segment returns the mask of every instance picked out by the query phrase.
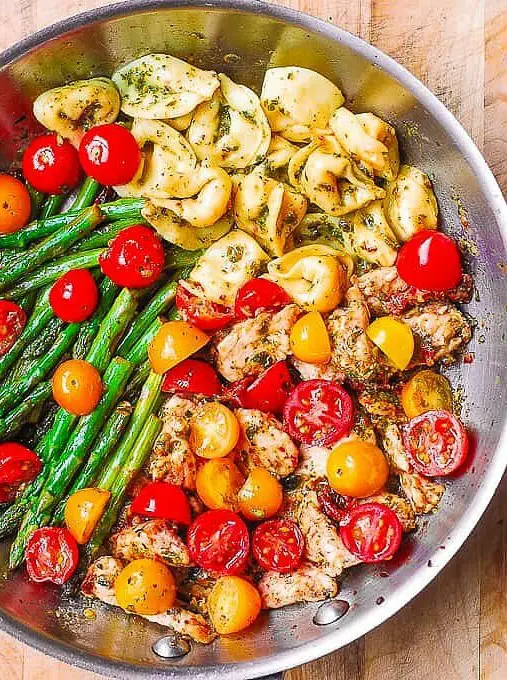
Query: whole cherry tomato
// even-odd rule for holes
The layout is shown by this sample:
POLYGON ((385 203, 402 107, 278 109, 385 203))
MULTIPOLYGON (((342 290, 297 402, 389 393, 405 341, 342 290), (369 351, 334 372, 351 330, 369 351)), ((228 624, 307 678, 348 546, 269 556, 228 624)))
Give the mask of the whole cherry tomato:
POLYGON ((24 483, 29 482, 36 478, 42 468, 42 462, 34 452, 23 445, 13 442, 7 442, 0 445, 0 502, 2 503, 11 501, 14 497, 19 486, 24 483))
POLYGON ((412 376, 402 388, 401 399, 403 408, 408 418, 413 418, 422 414, 428 411, 439 410, 443 410, 452 411, 452 406, 453 400, 451 387, 446 377, 431 370, 426 369, 418 372, 412 376))
POLYGON ((100 256, 99 263, 103 273, 118 285, 131 288, 143 288, 152 284, 159 276, 164 268, 165 260, 164 249, 160 239, 152 229, 143 225, 134 225, 123 230, 112 240, 107 251, 100 256))
POLYGON ((189 525, 191 521, 191 513, 189 501, 184 491, 176 485, 161 481, 157 482, 151 482, 145 485, 133 500, 131 507, 132 513, 150 517, 170 520, 180 524, 189 525))
POLYGON ((333 449, 328 459, 327 466, 327 477, 332 488, 341 495, 357 498, 364 498, 373 495, 382 489, 389 477, 389 465, 383 452, 373 443, 357 439, 338 443, 333 449))
POLYGON ((79 554, 77 542, 66 528, 54 527, 44 527, 34 531, 29 539, 25 554, 29 577, 36 582, 48 581, 60 585, 68 581, 77 568, 79 560, 79 554))
POLYGON ((406 283, 422 290, 435 291, 445 291, 456 287, 461 280, 463 275, 460 252, 454 239, 441 232, 430 230, 426 230, 418 233, 402 246, 398 254, 396 265, 399 275, 406 283))
POLYGON ((102 184, 106 186, 127 184, 133 179, 139 167, 141 159, 141 153, 138 143, 130 131, 124 126, 113 123, 93 127, 85 133, 81 141, 79 149, 79 157, 83 168, 87 174, 102 184))
POLYGON ((311 311, 302 316, 294 325, 290 334, 290 344, 291 350, 295 357, 304 362, 315 364, 323 364, 328 362, 332 355, 332 348, 328 332, 323 318, 319 311, 311 311))
POLYGON ((80 416, 91 414, 101 398, 103 387, 100 374, 92 364, 84 360, 72 359, 60 364, 53 375, 52 382, 53 396, 58 405, 70 413, 80 416))
POLYGON ((222 391, 222 387, 217 373, 211 365, 203 361, 192 359, 186 359, 172 368, 165 374, 162 389, 163 392, 181 392, 185 393, 198 394, 211 397, 220 395, 222 391))
POLYGON ((252 521, 257 521, 268 518, 276 514, 282 505, 283 499, 283 488, 279 481, 269 471, 262 467, 252 468, 245 482, 238 493, 238 506, 243 516, 252 521))
POLYGON ((143 615, 155 615, 166 611, 173 606, 176 598, 176 584, 171 570, 164 564, 158 560, 144 558, 134 560, 124 567, 116 579, 114 585, 114 592, 119 605, 125 610, 143 615))
POLYGON ((292 519, 275 519, 263 522, 255 530, 252 537, 252 550, 256 560, 263 569, 276 571, 282 573, 289 573, 298 568, 302 558, 305 544, 303 535, 300 528, 292 519))
POLYGON ((5 300, 0 300, 0 356, 6 354, 21 334, 26 324, 26 315, 24 311, 20 306, 13 302, 5 300))
POLYGON ((256 409, 277 414, 281 414, 285 403, 294 386, 293 380, 285 361, 279 361, 267 369, 252 382, 245 390, 242 397, 243 407, 251 409, 256 409))
POLYGON ((340 526, 340 536, 347 550, 363 562, 377 562, 391 558, 400 547, 402 536, 402 526, 396 514, 388 507, 379 503, 365 503, 352 507, 340 526))
POLYGON ((245 283, 239 290, 236 297, 235 306, 235 314, 238 319, 245 318, 254 317, 258 311, 273 311, 278 310, 292 302, 290 297, 285 290, 272 281, 262 278, 254 278, 245 283))
POLYGON ((189 529, 187 539, 189 549, 192 560, 202 568, 219 575, 236 574, 243 570, 248 560, 250 544, 248 529, 242 519, 234 512, 227 510, 210 510, 198 516, 189 529))
POLYGON ((209 301, 190 292, 183 285, 179 284, 177 288, 175 302, 177 308, 183 318, 204 331, 215 331, 225 327, 234 321, 235 317, 234 311, 229 307, 209 301))
POLYGON ((24 177, 35 189, 48 194, 64 194, 77 186, 81 176, 81 169, 77 150, 69 142, 60 138, 54 133, 40 135, 30 143, 23 156, 22 166, 24 177))
POLYGON ((77 269, 69 271, 57 280, 52 287, 49 296, 49 301, 55 315, 64 321, 70 323, 83 321, 91 316, 97 307, 99 299, 99 292, 95 280, 89 271, 85 269, 77 269))
POLYGON ((6 234, 13 233, 21 229, 28 222, 31 211, 31 202, 30 195, 26 187, 22 182, 8 174, 0 174, 0 234, 6 234))

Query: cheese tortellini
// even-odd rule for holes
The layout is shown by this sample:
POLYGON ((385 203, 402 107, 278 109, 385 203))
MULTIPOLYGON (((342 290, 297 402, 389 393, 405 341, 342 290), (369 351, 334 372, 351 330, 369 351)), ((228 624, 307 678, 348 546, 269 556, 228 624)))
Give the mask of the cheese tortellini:
POLYGON ((352 217, 354 250, 357 256, 370 263, 382 266, 391 266, 396 262, 398 242, 387 221, 384 213, 382 201, 377 200, 355 212, 352 217))
POLYGON ((388 186, 384 204, 386 217, 389 223, 399 240, 406 241, 418 232, 427 229, 437 229, 438 206, 429 177, 423 172, 417 168, 409 165, 402 165, 397 179, 388 186))

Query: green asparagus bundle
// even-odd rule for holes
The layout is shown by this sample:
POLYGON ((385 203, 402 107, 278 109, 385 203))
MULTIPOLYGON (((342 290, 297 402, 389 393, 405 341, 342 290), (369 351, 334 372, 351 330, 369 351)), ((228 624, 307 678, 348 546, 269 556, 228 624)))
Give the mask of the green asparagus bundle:
POLYGON ((38 410, 51 395, 52 391, 51 381, 46 381, 40 383, 17 407, 10 411, 2 418, 0 418, 0 438, 7 439, 15 435, 24 424, 30 421, 33 412, 38 410))

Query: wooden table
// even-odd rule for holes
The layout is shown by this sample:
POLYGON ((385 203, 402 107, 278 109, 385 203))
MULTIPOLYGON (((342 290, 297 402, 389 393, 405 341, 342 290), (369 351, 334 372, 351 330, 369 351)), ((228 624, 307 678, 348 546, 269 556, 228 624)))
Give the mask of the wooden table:
MULTIPOLYGON (((506 680, 507 673, 507 479, 476 531, 456 558, 416 600, 380 628, 339 652, 286 674, 286 680, 458 680, 506 680)), ((507 0, 343 0, 287 0, 287 4, 334 23, 364 38, 391 55, 424 81, 461 121, 484 154, 503 189, 507 192, 507 0)), ((109 3, 104 0, 1 0, 0 5, 0 50, 45 25, 78 12, 109 3)), ((0 680, 99 680, 99 676, 72 668, 45 656, 0 633, 0 680)))

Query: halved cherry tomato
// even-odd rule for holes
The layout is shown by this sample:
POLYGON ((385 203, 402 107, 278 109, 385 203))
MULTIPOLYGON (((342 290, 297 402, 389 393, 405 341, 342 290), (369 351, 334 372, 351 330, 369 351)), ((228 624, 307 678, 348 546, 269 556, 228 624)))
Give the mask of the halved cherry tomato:
POLYGON ((351 397, 343 387, 337 383, 325 380, 315 379, 299 383, 290 394, 285 404, 283 415, 284 426, 291 437, 305 444, 326 446, 349 434, 353 426, 354 418, 354 410, 351 397))
POLYGON ((311 311, 302 316, 293 326, 290 336, 290 344, 291 350, 296 358, 302 361, 316 364, 327 363, 331 357, 331 345, 327 329, 320 313, 316 311, 311 311))
POLYGON ((13 499, 19 486, 24 483, 29 482, 36 478, 42 468, 42 462, 34 452, 23 445, 13 442, 7 442, 0 445, 0 503, 8 502, 13 499))
POLYGON ((179 284, 177 288, 175 302, 176 306, 182 317, 204 331, 215 331, 225 327, 234 321, 235 317, 234 311, 232 308, 216 303, 212 302, 196 295, 187 290, 183 285, 179 284))
POLYGON ((251 470, 244 484, 238 493, 239 509, 242 514, 248 519, 253 521, 266 519, 276 514, 282 505, 283 499, 283 489, 280 483, 269 471, 264 468, 259 467, 251 470))
POLYGON ((208 611, 212 624, 218 634, 225 635, 239 632, 250 626, 258 616, 261 610, 261 598, 259 592, 249 581, 237 576, 223 576, 217 580, 210 593, 207 601, 208 611))
POLYGON ((17 232, 28 222, 31 211, 31 202, 30 195, 26 187, 22 182, 8 174, 0 174, 0 234, 7 234, 17 232))
POLYGON ((255 379, 253 376, 246 376, 246 377, 231 383, 224 388, 224 399, 232 405, 236 407, 245 408, 245 401, 244 401, 246 389, 250 386, 255 379))
POLYGON ((414 340, 411 328, 404 322, 394 317, 386 316, 375 319, 369 326, 366 332, 371 341, 383 352, 396 368, 400 370, 405 370, 411 361, 414 351, 414 340))
POLYGON ((7 353, 21 334, 26 324, 26 315, 23 309, 15 303, 5 300, 0 300, 0 357, 7 353))
POLYGON ((28 574, 31 580, 37 582, 43 582, 48 581, 60 585, 68 581, 77 568, 79 560, 79 553, 77 543, 71 534, 66 528, 56 527, 44 527, 34 531, 30 537, 25 553, 28 574))
POLYGON ((252 538, 252 550, 256 560, 263 569, 276 571, 282 573, 289 573, 298 568, 302 558, 305 544, 303 535, 298 525, 290 519, 277 519, 264 522, 255 529, 252 538))
POLYGON ((238 421, 233 412, 224 405, 218 402, 207 402, 200 407, 192 418, 190 424, 190 435, 189 440, 192 450, 199 456, 205 458, 221 458, 229 454, 235 447, 239 439, 240 429, 238 421))
POLYGON ((59 364, 53 376, 52 381, 53 396, 58 405, 70 413, 81 416, 87 415, 93 411, 101 398, 103 387, 100 374, 92 364, 84 360, 72 359, 59 364))
POLYGON ((463 275, 460 252, 454 239, 441 232, 430 230, 425 230, 416 234, 407 242, 403 245, 398 254, 396 265, 400 277, 407 283, 419 289, 431 291, 442 291, 449 290, 457 286, 461 280, 463 275))
POLYGON ((102 272, 115 283, 120 286, 131 288, 143 288, 148 286, 158 279, 165 265, 165 255, 163 246, 160 239, 151 228, 141 224, 125 228, 110 242, 109 247, 99 258, 99 262, 102 272))
POLYGON ((340 526, 340 536, 347 550, 363 562, 370 563, 386 560, 392 557, 400 547, 402 536, 402 526, 396 514, 387 506, 377 503, 365 503, 352 507, 340 526))
POLYGON ((236 297, 235 306, 235 314, 238 319, 254 317, 258 311, 275 311, 293 302, 285 290, 272 281, 262 278, 254 278, 245 283, 239 290, 236 297))
POLYGON ((389 475, 389 466, 385 456, 379 448, 370 442, 358 440, 353 440, 338 444, 333 448, 327 463, 327 477, 332 488, 340 494, 356 498, 363 498, 373 495, 381 489, 385 484, 389 475))
POLYGON ((91 316, 97 307, 99 299, 98 287, 91 273, 85 269, 77 269, 69 271, 57 280, 52 287, 49 296, 49 301, 55 315, 64 321, 70 323, 83 321, 91 316))
POLYGON ((243 408, 256 409, 277 414, 282 413, 284 405, 294 386, 293 380, 285 361, 279 361, 268 368, 249 385, 245 389, 241 397, 243 408))
POLYGON ((149 517, 165 519, 173 521, 180 524, 189 525, 191 521, 191 513, 189 501, 184 491, 176 485, 161 481, 156 482, 150 482, 143 487, 134 499, 131 505, 131 509, 133 513, 149 517))
POLYGON ((209 337, 198 328, 186 321, 179 320, 177 321, 170 321, 166 323, 161 327, 148 347, 148 355, 153 371, 159 374, 163 374, 193 354, 206 345, 209 341, 209 337))
POLYGON ((81 168, 77 151, 68 141, 64 140, 54 133, 49 133, 35 138, 29 145, 24 154, 22 164, 23 175, 30 185, 42 192, 50 194, 64 194, 76 187, 81 177, 81 168))
POLYGON ((176 598, 176 587, 173 575, 169 568, 164 564, 156 560, 143 558, 132 561, 120 572, 114 584, 115 595, 119 606, 128 611, 147 616, 159 614, 168 610, 173 606, 176 598))
POLYGON ((413 467, 421 474, 429 477, 449 475, 463 464, 468 454, 469 444, 467 431, 458 419, 450 412, 442 410, 426 412, 410 420, 403 433, 403 440, 405 449, 409 455, 413 467))
POLYGON ((316 490, 316 494, 319 505, 322 511, 333 521, 339 524, 344 518, 351 503, 351 499, 340 494, 335 491, 326 480, 323 480, 318 483, 316 490))
POLYGON ((404 410, 408 418, 413 418, 428 411, 441 410, 452 411, 452 393, 450 385, 448 381, 443 375, 430 370, 422 370, 412 376, 402 388, 401 399, 404 410))
POLYGON ((139 167, 141 159, 141 153, 138 143, 130 131, 124 126, 113 123, 95 126, 86 132, 81 141, 79 148, 79 156, 81 164, 86 173, 103 185, 123 185, 129 183, 134 177, 139 167))
POLYGON ((190 527, 187 537, 187 542, 192 560, 200 567, 220 575, 230 575, 240 573, 245 567, 249 557, 250 541, 247 526, 237 514, 228 510, 211 510, 199 515, 190 527))
POLYGON ((66 503, 64 513, 65 523, 68 529, 78 544, 83 545, 87 543, 99 521, 109 500, 111 495, 110 491, 98 488, 83 488, 70 495, 66 503))
POLYGON ((217 373, 211 365, 204 361, 193 359, 187 359, 172 368, 165 374, 163 383, 161 388, 163 392, 179 392, 195 394, 211 397, 220 395, 222 391, 222 387, 217 373))
POLYGON ((203 465, 199 469, 196 476, 196 489, 199 496, 205 505, 211 509, 226 509, 233 510, 237 508, 238 502, 238 493, 244 482, 244 479, 235 463, 228 458, 216 458, 208 461, 203 465))

